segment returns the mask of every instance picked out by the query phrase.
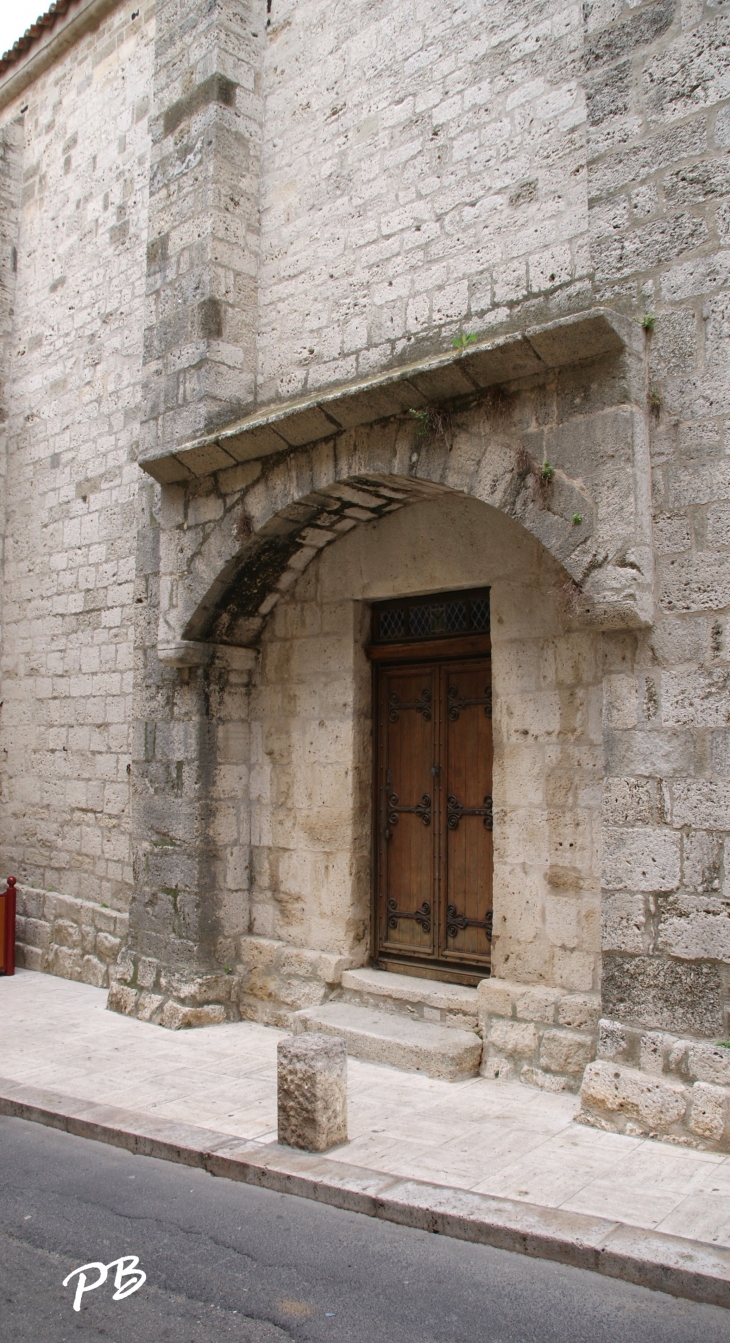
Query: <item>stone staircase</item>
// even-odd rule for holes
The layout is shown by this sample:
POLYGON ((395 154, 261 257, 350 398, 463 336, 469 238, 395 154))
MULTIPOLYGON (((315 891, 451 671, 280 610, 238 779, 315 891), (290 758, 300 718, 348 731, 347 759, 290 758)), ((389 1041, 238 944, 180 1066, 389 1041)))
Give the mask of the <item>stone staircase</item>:
POLYGON ((478 1075, 483 1044, 477 1030, 477 989, 365 968, 344 972, 337 995, 321 1006, 302 1010, 294 1014, 291 1027, 295 1033, 315 1031, 344 1037, 348 1053, 356 1058, 390 1065, 404 1071, 420 1071, 431 1077, 454 1081, 478 1075))

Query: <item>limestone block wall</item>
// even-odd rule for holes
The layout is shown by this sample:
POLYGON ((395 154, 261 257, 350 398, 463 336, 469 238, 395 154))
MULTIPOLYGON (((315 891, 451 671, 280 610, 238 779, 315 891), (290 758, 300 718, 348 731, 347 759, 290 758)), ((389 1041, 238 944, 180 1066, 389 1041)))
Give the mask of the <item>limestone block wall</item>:
POLYGON ((146 259, 147 301, 144 322, 144 403, 141 429, 145 445, 178 444, 237 417, 253 401, 255 392, 260 164, 262 125, 260 65, 265 32, 264 0, 221 0, 212 8, 195 0, 157 0, 152 102, 148 237, 146 259))
MULTIPOLYGON (((132 879, 128 812, 133 644, 132 612, 135 559, 135 513, 149 160, 148 118, 155 17, 148 7, 114 9, 96 28, 85 33, 0 114, 3 143, 22 126, 22 201, 14 243, 16 268, 7 404, 6 542, 3 589, 2 708, 2 866, 35 892, 60 893, 78 909, 127 909, 132 879)), ((83 940, 93 918, 62 916, 78 930, 83 955, 91 954, 83 940)), ((52 963, 56 972, 71 973, 60 952, 52 963)), ((50 925, 58 921, 42 913, 32 917, 50 925)), ((8 251, 3 247, 3 278, 7 275, 8 251)), ((3 195, 3 231, 9 222, 3 195)))
POLYGON ((600 996, 599 992, 573 993, 546 984, 532 985, 520 981, 492 978, 481 981, 478 987, 480 1031, 484 1042, 480 1074, 493 1079, 509 1080, 513 1078, 548 1091, 578 1091, 587 1066, 595 1057, 598 1020, 600 1013, 600 996))
POLYGON ((114 975, 117 958, 126 941, 128 929, 128 915, 107 906, 25 886, 17 886, 17 964, 27 969, 49 973, 101 987, 108 987, 114 975))
MULTIPOLYGON (((12 394, 10 384, 13 338, 13 322, 18 258, 17 253, 17 239, 22 177, 23 128, 20 119, 16 119, 0 127, 0 565, 3 561, 6 508, 5 493, 8 463, 8 447, 7 426, 12 394)), ((0 640, 2 636, 2 587, 0 583, 0 640)))
POLYGON ((267 128, 262 165, 261 263, 259 285, 259 399, 265 402, 367 373, 449 342, 453 334, 504 324, 539 320, 589 304, 590 289, 585 154, 585 100, 581 83, 583 34, 580 6, 572 0, 534 0, 529 6, 471 0, 449 5, 436 0, 383 0, 365 5, 330 4, 320 0, 272 0, 263 70, 267 128))
POLYGON ((596 1060, 586 1068, 581 1089, 582 1108, 578 1118, 589 1125, 664 1138, 700 1147, 727 1151, 730 1144, 730 1048, 725 1041, 715 1045, 692 1038, 680 1038, 665 1032, 627 1028, 617 1021, 600 1020, 596 1060))
POLYGON ((658 571, 656 620, 650 633, 606 640, 604 721, 605 771, 603 1004, 606 1016, 625 1025, 713 1041, 727 1037, 730 978, 730 899, 724 854, 730 825, 730 779, 727 615, 730 598, 727 416, 730 397, 727 330, 730 220, 727 202, 730 139, 728 19, 716 5, 661 3, 637 6, 589 5, 587 32, 590 227, 596 294, 625 310, 649 314, 648 349, 655 550, 658 571))

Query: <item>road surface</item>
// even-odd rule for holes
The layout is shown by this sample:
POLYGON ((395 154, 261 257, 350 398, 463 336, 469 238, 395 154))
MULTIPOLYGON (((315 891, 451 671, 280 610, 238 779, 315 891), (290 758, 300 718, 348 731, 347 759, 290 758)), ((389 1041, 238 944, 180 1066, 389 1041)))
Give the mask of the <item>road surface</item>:
MULTIPOLYGON (((519 1343, 729 1343, 730 1312, 674 1298, 572 1268, 433 1235, 221 1179, 14 1119, 0 1117, 0 1337, 4 1343, 230 1343, 519 1343), (104 1284, 84 1293, 78 1313, 72 1309, 78 1278, 64 1289, 62 1279, 87 1262, 107 1263, 134 1254, 147 1277, 141 1289, 115 1302, 112 1268, 104 1284)), ((88 1272, 87 1286, 102 1274, 88 1272)))

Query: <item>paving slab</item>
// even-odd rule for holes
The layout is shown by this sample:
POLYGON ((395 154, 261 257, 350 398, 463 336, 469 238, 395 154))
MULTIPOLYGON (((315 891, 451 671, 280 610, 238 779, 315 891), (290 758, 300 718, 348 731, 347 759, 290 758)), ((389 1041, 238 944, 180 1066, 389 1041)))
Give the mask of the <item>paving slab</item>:
POLYGON ((284 1032, 249 1022, 175 1032, 105 1011, 106 991, 22 970, 12 978, 1 978, 0 1110, 149 1154, 205 1166, 214 1173, 261 1183, 411 1225, 552 1258, 716 1304, 730 1305, 730 1159, 726 1155, 585 1128, 574 1123, 578 1099, 478 1077, 453 1083, 352 1058, 348 1060, 349 1141, 323 1158, 277 1146, 276 1137, 276 1045, 284 1032))

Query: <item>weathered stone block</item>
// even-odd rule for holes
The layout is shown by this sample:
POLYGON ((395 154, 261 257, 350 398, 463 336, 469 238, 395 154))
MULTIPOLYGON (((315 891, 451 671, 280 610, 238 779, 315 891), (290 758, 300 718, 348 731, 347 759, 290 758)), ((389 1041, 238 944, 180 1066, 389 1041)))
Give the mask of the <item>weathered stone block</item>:
POLYGON ((480 1012, 484 1014, 511 1018, 513 1006, 520 994, 524 992, 524 986, 495 978, 481 980, 477 987, 478 999, 480 1012))
POLYGON ((46 955, 44 967, 47 971, 65 978, 77 980, 81 977, 81 965, 82 957, 79 949, 60 946, 52 943, 46 955))
MULTIPOLYGON (((174 1030, 220 1024, 226 1020, 226 1010, 221 1004, 210 1004, 199 1007, 189 1007, 168 999, 165 1003, 160 1016, 160 1024, 168 1029, 174 1030)), ((149 995, 146 999, 147 1004, 153 995, 149 995)))
POLYGON ((44 969, 44 952, 39 948, 31 946, 16 946, 16 965, 24 969, 40 972, 44 969))
POLYGON ((557 1021, 561 1025, 579 1030, 594 1032, 597 1030, 601 1009, 600 995, 596 994, 566 994, 559 1001, 557 1007, 557 1021))
POLYGON ((105 932, 98 932, 96 939, 96 946, 97 954, 104 960, 108 962, 116 961, 118 955, 121 948, 121 943, 120 939, 105 932))
POLYGON ((495 1080, 508 1081, 513 1075, 513 1068, 510 1060, 496 1052, 492 1052, 487 1046, 480 1067, 480 1075, 495 1080))
POLYGON ((572 1032, 552 1029, 544 1032, 540 1048, 539 1061, 542 1068, 554 1073, 575 1074, 581 1073, 594 1054, 594 1044, 592 1038, 572 1032))
POLYGON ((97 987, 106 987, 108 980, 107 967, 93 955, 85 955, 82 960, 81 967, 81 978, 85 983, 93 985, 97 987))
POLYGON ((311 1151, 324 1151, 347 1140, 347 1057, 344 1039, 314 1032, 304 1033, 279 1042, 277 1049, 277 1075, 278 1139, 281 1143, 311 1151))
POLYGON ((644 895, 631 894, 623 892, 605 892, 601 903, 602 943, 603 951, 615 951, 641 953, 647 949, 646 929, 647 925, 646 903, 644 895))
POLYGON ((581 1089, 581 1100, 586 1109, 605 1110, 636 1118, 650 1130, 666 1131, 684 1118, 689 1094, 688 1089, 678 1082, 650 1077, 637 1070, 597 1060, 586 1066, 581 1089))
POLYGON ((616 829, 607 826, 604 835, 604 883, 607 889, 637 891, 670 891, 676 889, 680 880, 680 836, 668 828, 616 829))
POLYGON ((698 1136, 719 1142, 730 1136, 730 1089, 698 1081, 692 1086, 688 1123, 689 1129, 698 1136))
POLYGON ((142 992, 139 996, 135 1014, 139 1020, 150 1021, 157 1020, 160 1014, 165 1001, 162 995, 158 995, 148 992, 142 992))
POLYGON ((126 1015, 134 1016, 139 993, 134 989, 117 981, 113 981, 110 986, 107 1001, 107 1009, 126 1015))
POLYGON ((687 1051, 687 1066, 690 1077, 699 1081, 722 1086, 730 1087, 730 1048, 702 1044, 691 1043, 687 1051))
POLYGON ((611 1059, 622 1054, 626 1048, 627 1042, 624 1030, 620 1022, 605 1019, 601 1019, 599 1023, 597 1049, 597 1053, 600 1058, 611 1059))
POLYGON ((538 1041, 537 1030, 532 1022, 520 1022, 495 1019, 490 1024, 488 1041, 490 1045, 494 1047, 502 1053, 509 1055, 530 1056, 535 1053, 538 1041))
POLYGON ((548 1023, 554 1022, 555 1016, 555 1010, 563 995, 562 990, 540 985, 528 987, 517 999, 516 1006, 516 1014, 518 1018, 530 1021, 548 1023))
POLYGON ((53 943, 60 947, 69 948, 77 948, 81 946, 81 930, 78 923, 56 918, 52 926, 51 937, 53 943))
POLYGON ((23 941, 30 946, 46 949, 49 946, 51 930, 50 925, 46 922, 39 919, 31 918, 26 918, 24 921, 23 937, 18 939, 23 941))
POLYGON ((724 1027, 722 985, 716 965, 659 959, 651 956, 625 956, 611 953, 604 955, 602 989, 604 1010, 616 1020, 639 1023, 650 1028, 703 1037, 720 1035, 724 1027))
POLYGON ((141 989, 151 989, 155 984, 159 968, 159 962, 153 958, 147 957, 140 957, 137 966, 137 983, 141 989))
POLYGON ((665 1057, 674 1038, 659 1032, 653 1033, 649 1032, 642 1035, 640 1041, 639 1063, 642 1071, 652 1075, 661 1075, 665 1069, 665 1057))

